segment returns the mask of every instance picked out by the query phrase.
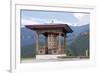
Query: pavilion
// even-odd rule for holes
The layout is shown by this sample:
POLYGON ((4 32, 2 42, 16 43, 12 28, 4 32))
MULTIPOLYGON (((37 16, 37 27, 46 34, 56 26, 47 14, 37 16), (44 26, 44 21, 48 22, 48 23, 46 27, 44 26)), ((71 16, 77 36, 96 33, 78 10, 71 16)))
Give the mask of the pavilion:
POLYGON ((26 25, 26 27, 36 32, 35 33, 36 38, 35 36, 36 42, 36 58, 40 58, 41 55, 42 59, 44 55, 45 56, 49 58, 49 57, 53 58, 57 58, 58 55, 63 56, 61 55, 66 55, 65 52, 66 47, 67 43, 66 38, 67 38, 66 34, 67 36, 67 33, 72 33, 73 31, 67 24, 63 24, 49 23, 50 24, 45 24, 31 25, 26 25), (44 48, 40 48, 39 39, 39 35, 42 34, 45 36, 45 43, 44 48), (63 43, 64 43, 62 46, 61 41, 61 37, 63 37, 63 43))

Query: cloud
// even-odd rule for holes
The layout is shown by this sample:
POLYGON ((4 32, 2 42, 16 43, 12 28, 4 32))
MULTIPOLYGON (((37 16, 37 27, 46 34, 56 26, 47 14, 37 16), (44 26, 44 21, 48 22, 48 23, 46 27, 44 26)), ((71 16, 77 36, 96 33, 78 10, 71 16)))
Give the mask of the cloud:
POLYGON ((21 27, 24 27, 26 25, 36 25, 41 23, 33 19, 28 19, 22 18, 21 21, 21 27))
POLYGON ((29 19, 23 19, 22 17, 21 24, 24 25, 30 25, 37 24, 41 24, 39 22, 29 19))
POLYGON ((80 20, 85 14, 79 13, 74 13, 74 16, 78 19, 80 20))
POLYGON ((40 24, 38 25, 42 24, 41 25, 50 21, 48 19, 44 19, 31 17, 32 18, 26 18, 28 19, 22 18, 21 20, 21 24, 22 26, 29 25, 37 25, 40 24))
POLYGON ((23 18, 21 20, 21 27, 24 27, 26 25, 36 25, 40 24, 38 25, 42 24, 40 25, 48 23, 52 23, 53 20, 53 23, 59 23, 64 24, 73 25, 69 22, 65 22, 57 19, 56 18, 52 20, 48 19, 35 18, 31 18, 27 19, 23 18))
POLYGON ((77 25, 78 26, 89 24, 90 20, 90 15, 88 14, 84 14, 86 13, 82 14, 84 13, 74 13, 74 15, 73 13, 74 17, 78 20, 77 25))

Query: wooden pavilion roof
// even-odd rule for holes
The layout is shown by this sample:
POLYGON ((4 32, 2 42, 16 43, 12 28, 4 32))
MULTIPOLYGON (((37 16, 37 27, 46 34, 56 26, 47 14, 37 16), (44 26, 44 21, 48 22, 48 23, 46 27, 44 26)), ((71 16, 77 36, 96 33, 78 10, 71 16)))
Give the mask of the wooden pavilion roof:
POLYGON ((36 30, 34 31, 39 30, 46 30, 44 31, 49 30, 53 30, 51 29, 55 30, 60 29, 58 30, 63 30, 63 31, 68 33, 72 33, 74 31, 66 24, 56 24, 53 23, 49 24, 44 24, 32 25, 26 25, 26 27, 32 30, 36 30))

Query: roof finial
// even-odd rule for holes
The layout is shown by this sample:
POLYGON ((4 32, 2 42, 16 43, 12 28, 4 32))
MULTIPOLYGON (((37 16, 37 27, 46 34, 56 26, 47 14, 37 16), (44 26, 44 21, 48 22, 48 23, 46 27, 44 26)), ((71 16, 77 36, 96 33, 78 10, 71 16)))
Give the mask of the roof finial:
POLYGON ((54 23, 54 21, 53 19, 51 23, 54 23))

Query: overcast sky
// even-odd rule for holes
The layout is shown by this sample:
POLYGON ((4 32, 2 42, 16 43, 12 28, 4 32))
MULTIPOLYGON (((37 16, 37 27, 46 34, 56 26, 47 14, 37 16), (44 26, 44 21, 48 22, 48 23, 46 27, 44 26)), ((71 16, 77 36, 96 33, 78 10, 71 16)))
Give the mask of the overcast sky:
POLYGON ((80 26, 85 25, 90 23, 90 15, 86 13, 77 13, 65 12, 61 12, 47 11, 33 11, 25 10, 21 10, 21 26, 23 27, 25 25, 34 25, 47 23, 51 23, 53 21, 55 23, 63 23, 74 26, 80 26))

